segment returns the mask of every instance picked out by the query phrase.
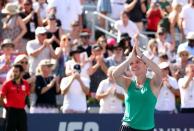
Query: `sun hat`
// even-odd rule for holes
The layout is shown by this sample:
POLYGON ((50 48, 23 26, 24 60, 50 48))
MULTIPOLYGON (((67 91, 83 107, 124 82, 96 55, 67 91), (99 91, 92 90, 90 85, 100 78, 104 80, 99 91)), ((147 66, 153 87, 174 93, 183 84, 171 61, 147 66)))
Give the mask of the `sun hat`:
POLYGON ((12 14, 10 15, 18 14, 20 12, 19 7, 17 4, 13 3, 8 3, 6 4, 4 9, 2 9, 2 13, 5 14, 12 14))
POLYGON ((1 44, 1 49, 7 45, 11 45, 14 49, 15 46, 12 40, 7 38, 6 40, 5 38, 1 44))

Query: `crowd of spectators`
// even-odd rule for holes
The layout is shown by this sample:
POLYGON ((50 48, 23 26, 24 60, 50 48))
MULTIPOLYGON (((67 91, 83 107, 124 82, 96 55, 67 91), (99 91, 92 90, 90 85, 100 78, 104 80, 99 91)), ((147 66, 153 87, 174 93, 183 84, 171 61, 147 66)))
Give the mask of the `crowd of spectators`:
MULTIPOLYGON (((124 92, 121 86, 116 85, 111 75, 111 73, 118 64, 122 63, 132 50, 133 46, 133 37, 137 34, 141 37, 144 31, 153 33, 144 36, 148 38, 149 42, 144 41, 144 46, 142 50, 147 57, 155 62, 159 66, 162 71, 163 82, 161 88, 156 107, 157 113, 167 112, 171 113, 184 112, 194 112, 194 20, 194 0, 96 0, 1 0, 0 3, 0 65, 0 86, 4 81, 12 79, 12 65, 17 63, 22 65, 25 71, 22 79, 26 79, 30 85, 31 94, 28 100, 26 109, 30 113, 80 113, 91 112, 88 107, 95 106, 100 106, 99 113, 123 113, 123 106, 124 92), (85 26, 83 18, 84 14, 83 7, 85 3, 93 4, 97 6, 97 11, 115 20, 115 24, 113 28, 117 31, 117 39, 102 34, 97 40, 92 39, 91 29, 85 26)), ((100 27, 105 27, 105 20, 100 17, 98 23, 100 27)), ((134 77, 129 68, 125 73, 126 77, 134 77)), ((147 75, 152 78, 153 72, 150 71, 147 75)))

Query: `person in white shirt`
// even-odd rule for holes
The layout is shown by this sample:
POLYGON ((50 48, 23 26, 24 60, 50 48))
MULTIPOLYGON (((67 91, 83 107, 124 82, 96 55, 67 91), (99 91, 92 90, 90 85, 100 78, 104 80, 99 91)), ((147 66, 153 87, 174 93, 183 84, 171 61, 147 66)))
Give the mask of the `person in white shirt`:
POLYGON ((61 92, 64 96, 64 99, 62 108, 62 112, 65 113, 82 113, 86 112, 87 108, 86 99, 86 95, 90 94, 89 93, 89 87, 90 81, 89 77, 87 73, 87 66, 85 62, 84 66, 82 62, 81 64, 80 54, 80 50, 76 47, 71 50, 70 55, 72 58, 72 60, 67 61, 66 64, 66 72, 65 70, 67 77, 66 77, 63 78, 60 85, 61 91, 61 92))
POLYGON ((178 82, 180 90, 181 102, 181 112, 184 113, 192 113, 190 112, 194 113, 194 64, 188 64, 186 68, 186 74, 184 78, 180 78, 178 82))
POLYGON ((120 16, 120 11, 121 13, 124 9, 124 5, 126 0, 112 0, 110 1, 111 3, 111 7, 112 11, 111 14, 111 18, 116 19, 114 20, 118 20, 120 16))
POLYGON ((190 55, 194 56, 194 32, 189 32, 186 37, 187 39, 187 41, 183 43, 178 46, 178 50, 180 47, 180 49, 184 48, 188 51, 190 55))
POLYGON ((194 21, 194 1, 192 0, 190 0, 189 4, 188 4, 184 6, 183 6, 182 10, 180 14, 180 20, 181 28, 183 36, 188 36, 186 35, 190 32, 194 32, 194 23, 193 25, 194 21))
MULTIPOLYGON (((120 18, 121 16, 120 20, 116 21, 115 26, 115 28, 118 32, 118 41, 120 41, 120 37, 122 33, 128 33, 128 34, 133 40, 133 38, 136 33, 140 33, 139 32, 138 28, 136 24, 130 20, 129 19, 127 12, 124 11, 122 12, 120 18)), ((131 42, 133 42, 132 39, 131 42)))
POLYGON ((108 78, 106 79, 101 81, 97 90, 96 97, 97 100, 100 100, 100 108, 99 113, 123 113, 123 108, 122 104, 124 99, 124 89, 115 83, 115 82, 112 76, 112 71, 116 68, 113 66, 108 69, 108 74, 107 72, 108 78))
POLYGON ((155 107, 158 112, 165 112, 163 111, 167 112, 172 113, 176 111, 176 106, 175 95, 179 95, 179 91, 178 88, 179 90, 178 84, 175 78, 171 76, 171 72, 169 67, 169 63, 167 62, 163 62, 159 64, 159 66, 161 70, 162 74, 162 78, 163 80, 159 95, 158 94, 157 104, 156 102, 156 107, 155 107))
POLYGON ((37 27, 35 31, 36 37, 35 39, 28 42, 26 47, 27 53, 29 56, 29 70, 30 74, 35 74, 36 70, 36 68, 41 60, 46 59, 56 58, 56 56, 54 50, 52 48, 50 43, 52 42, 52 38, 50 39, 46 39, 46 35, 47 31, 44 27, 37 27))
POLYGON ((80 2, 80 0, 51 0, 49 1, 48 2, 48 6, 56 9, 56 17, 61 20, 62 25, 62 29, 66 32, 72 31, 71 30, 71 24, 75 21, 79 21, 80 25, 82 25, 81 18, 82 10, 82 6, 80 2))

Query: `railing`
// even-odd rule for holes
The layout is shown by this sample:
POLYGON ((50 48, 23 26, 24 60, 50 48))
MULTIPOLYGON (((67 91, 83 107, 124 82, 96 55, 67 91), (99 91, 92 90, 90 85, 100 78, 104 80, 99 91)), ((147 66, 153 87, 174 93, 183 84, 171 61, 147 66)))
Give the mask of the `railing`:
POLYGON ((118 37, 114 34, 110 32, 109 31, 109 25, 114 25, 115 24, 115 20, 98 12, 96 10, 93 14, 92 28, 92 32, 93 36, 92 37, 94 40, 95 36, 95 31, 98 30, 104 33, 105 33, 106 37, 107 35, 112 37, 116 38, 118 37), (99 17, 103 17, 101 18, 105 19, 105 28, 103 28, 99 26, 98 27, 97 18, 99 17))

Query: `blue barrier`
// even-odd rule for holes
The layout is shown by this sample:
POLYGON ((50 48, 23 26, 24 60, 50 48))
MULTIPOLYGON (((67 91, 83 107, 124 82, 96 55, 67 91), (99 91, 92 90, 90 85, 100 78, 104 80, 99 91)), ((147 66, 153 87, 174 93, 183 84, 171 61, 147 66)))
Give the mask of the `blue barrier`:
MULTIPOLYGON (((29 114, 28 117, 28 123, 29 131, 118 131, 119 127, 120 127, 121 121, 123 115, 119 114, 105 114, 101 115, 97 114, 29 114)), ((156 122, 156 126, 155 131, 194 131, 194 114, 157 114, 155 117, 156 122)))

